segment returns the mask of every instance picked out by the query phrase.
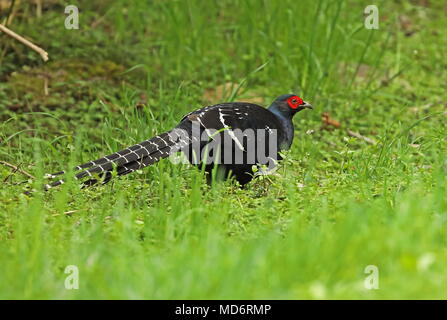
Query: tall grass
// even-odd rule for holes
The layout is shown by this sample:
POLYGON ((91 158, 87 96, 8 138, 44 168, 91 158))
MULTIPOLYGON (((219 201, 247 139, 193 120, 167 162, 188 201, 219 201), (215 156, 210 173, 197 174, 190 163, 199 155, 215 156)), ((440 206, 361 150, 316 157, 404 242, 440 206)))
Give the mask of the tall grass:
MULTIPOLYGON (((88 104, 80 98, 72 110, 18 113, 1 124, 0 158, 21 164, 38 178, 31 184, 37 190, 32 197, 25 196, 17 175, 6 181, 0 192, 0 298, 156 298, 250 298, 281 299, 326 298, 445 298, 445 218, 447 211, 445 97, 438 81, 446 76, 420 71, 424 60, 412 52, 423 37, 436 37, 423 29, 413 39, 403 36, 392 17, 381 22, 381 30, 363 29, 363 3, 347 1, 139 1, 131 2, 118 0, 107 6, 80 1, 82 27, 79 32, 53 27, 46 45, 56 48, 54 58, 110 59, 126 66, 125 84, 98 91, 98 100, 88 104), (55 191, 40 192, 43 173, 64 168, 110 153, 173 127, 183 114, 206 103, 203 91, 229 82, 241 85, 231 98, 262 97, 266 105, 279 94, 290 92, 300 94, 317 108, 315 113, 300 113, 296 120, 296 141, 275 176, 259 180, 242 190, 227 182, 208 188, 200 171, 165 161, 102 187, 80 190, 72 179, 55 191), (380 290, 366 290, 364 268, 370 264, 379 267, 380 290), (79 290, 64 289, 67 265, 79 266, 79 290), (341 129, 321 130, 320 113, 325 111, 341 122, 341 129), (375 145, 346 135, 347 128, 376 139, 375 145), (142 95, 147 96, 144 108, 135 108, 142 95), (104 20, 98 27, 91 27, 91 21, 104 20)), ((434 18, 421 21, 438 25, 440 17, 433 10, 382 3, 381 11, 390 17, 397 8, 410 15, 426 10, 434 18)), ((63 19, 50 10, 40 22, 56 26, 63 19)), ((435 39, 425 53, 436 52, 446 40, 435 39)), ((434 66, 446 66, 440 56, 433 56, 434 66)), ((27 29, 29 21, 24 21, 17 29, 27 29)), ((37 39, 41 29, 29 30, 37 39)), ((10 174, 2 167, 2 177, 10 174)))

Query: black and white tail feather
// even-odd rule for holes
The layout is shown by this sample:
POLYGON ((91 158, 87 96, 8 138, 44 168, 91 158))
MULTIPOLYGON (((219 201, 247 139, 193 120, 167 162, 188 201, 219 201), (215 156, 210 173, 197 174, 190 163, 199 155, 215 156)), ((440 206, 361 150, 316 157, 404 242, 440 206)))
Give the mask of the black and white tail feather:
MULTIPOLYGON (((115 171, 117 176, 124 175, 153 164, 164 158, 165 158, 178 151, 182 148, 190 144, 191 139, 175 129, 170 131, 166 132, 127 148, 99 159, 82 164, 74 168, 75 174, 75 179, 82 180, 82 186, 87 187, 99 183, 105 184, 111 180, 115 171)), ((62 178, 58 180, 45 185, 45 191, 60 185, 65 182, 62 178)), ((50 179, 54 179, 62 175, 66 174, 66 171, 61 171, 51 174, 46 174, 45 178, 50 179)))
MULTIPOLYGON (((258 148, 252 153, 257 157, 249 161, 249 156, 244 156, 241 163, 219 164, 225 172, 225 177, 234 176, 242 186, 251 181, 253 177, 253 164, 263 164, 264 157, 259 157, 258 150, 268 150, 277 158, 276 153, 291 146, 294 134, 292 119, 296 113, 307 108, 312 109, 312 106, 294 94, 286 94, 278 97, 267 109, 255 104, 240 102, 223 103, 198 109, 184 116, 178 125, 173 129, 125 149, 104 157, 75 167, 75 179, 81 180, 83 188, 98 183, 104 184, 111 180, 114 175, 121 176, 155 163, 179 151, 186 151, 191 164, 200 164, 201 159, 193 159, 195 144, 200 147, 198 155, 202 155, 203 150, 207 146, 206 142, 210 139, 214 139, 212 132, 219 132, 221 136, 226 131, 231 138, 229 143, 225 138, 219 139, 219 149, 230 152, 231 157, 238 150, 247 151, 248 139, 238 140, 231 130, 239 130, 243 132, 250 130, 256 135, 249 141, 258 148), (276 148, 270 148, 270 141, 274 141, 276 148), (200 130, 194 131, 196 124, 200 130), (202 135, 203 131, 207 134, 203 139, 202 135), (265 132, 262 136, 259 132, 265 132), (259 145, 264 147, 259 149, 259 145)), ((63 184, 64 180, 59 178, 65 171, 45 175, 50 179, 60 179, 49 183, 45 186, 46 190, 63 184)), ((210 174, 215 166, 210 164, 204 169, 210 174)))

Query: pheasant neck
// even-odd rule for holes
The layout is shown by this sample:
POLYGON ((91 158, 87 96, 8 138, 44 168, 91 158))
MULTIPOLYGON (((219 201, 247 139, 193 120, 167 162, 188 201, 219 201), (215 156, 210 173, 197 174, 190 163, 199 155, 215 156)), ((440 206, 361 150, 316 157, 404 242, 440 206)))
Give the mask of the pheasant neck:
POLYGON ((274 105, 273 105, 268 108, 277 118, 280 121, 285 137, 284 141, 281 141, 281 145, 280 148, 283 149, 289 149, 292 143, 294 136, 294 128, 292 120, 290 116, 286 115, 285 115, 274 105))

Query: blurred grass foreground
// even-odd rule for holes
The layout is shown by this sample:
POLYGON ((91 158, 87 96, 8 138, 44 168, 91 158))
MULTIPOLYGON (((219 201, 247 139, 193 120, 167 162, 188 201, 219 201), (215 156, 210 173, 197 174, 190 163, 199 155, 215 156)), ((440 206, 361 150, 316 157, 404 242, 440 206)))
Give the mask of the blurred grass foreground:
POLYGON ((377 1, 379 29, 366 29, 364 11, 370 1, 334 0, 106 1, 0 0, 0 22, 45 49, 51 58, 45 64, 36 52, 0 33, 0 160, 16 166, 16 170, 0 164, 0 298, 18 299, 368 299, 446 299, 447 227, 446 87, 447 3, 439 0, 377 1), (209 187, 200 171, 165 161, 103 186, 81 190, 74 180, 46 193, 40 190, 45 172, 55 172, 118 150, 174 127, 184 114, 205 105, 229 100, 248 101, 266 105, 279 94, 295 92, 314 105, 314 112, 300 113, 295 119, 295 142, 275 175, 257 179, 242 190, 229 181, 209 187), (70 4, 79 8, 79 29, 67 29, 65 7, 70 4), (74 269, 79 277, 75 286, 68 281, 74 269), (31 196, 22 194, 33 187, 37 191, 31 196))

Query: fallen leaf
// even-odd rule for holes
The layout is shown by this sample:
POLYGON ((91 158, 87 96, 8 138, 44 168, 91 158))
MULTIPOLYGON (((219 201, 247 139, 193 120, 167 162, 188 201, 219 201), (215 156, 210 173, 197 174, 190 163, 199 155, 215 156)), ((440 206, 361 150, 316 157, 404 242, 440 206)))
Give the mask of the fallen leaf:
POLYGON ((331 118, 328 112, 324 112, 323 114, 322 112, 322 120, 324 127, 331 127, 340 128, 341 126, 340 122, 331 118))
POLYGON ((228 82, 213 88, 206 89, 203 95, 203 99, 209 102, 219 102, 228 97, 231 95, 232 91, 238 87, 238 84, 232 82, 228 82))

